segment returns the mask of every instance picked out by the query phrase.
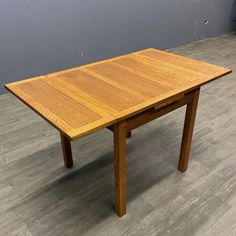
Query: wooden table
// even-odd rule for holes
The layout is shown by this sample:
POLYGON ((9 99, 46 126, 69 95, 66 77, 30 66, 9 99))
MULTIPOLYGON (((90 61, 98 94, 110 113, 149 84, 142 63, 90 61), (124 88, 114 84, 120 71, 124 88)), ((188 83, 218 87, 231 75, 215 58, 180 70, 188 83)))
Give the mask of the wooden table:
POLYGON ((114 133, 114 161, 115 209, 118 215, 122 217, 126 212, 126 138, 130 136, 132 130, 182 106, 187 105, 178 169, 183 173, 187 168, 200 89, 201 86, 231 72, 232 70, 151 48, 122 56, 42 76, 5 85, 6 88, 56 128, 60 131, 65 166, 69 168, 73 166, 72 154, 70 141, 74 140, 100 129, 107 128, 114 133))

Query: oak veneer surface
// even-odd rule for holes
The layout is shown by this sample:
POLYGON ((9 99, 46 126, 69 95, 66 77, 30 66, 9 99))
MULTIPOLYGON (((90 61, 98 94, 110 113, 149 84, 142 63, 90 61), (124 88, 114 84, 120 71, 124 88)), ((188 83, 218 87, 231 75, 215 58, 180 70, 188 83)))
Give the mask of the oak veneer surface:
POLYGON ((110 125, 144 110, 154 105, 156 106, 187 91, 191 90, 231 72, 231 70, 223 67, 213 65, 203 62, 151 48, 114 58, 58 72, 30 79, 12 83, 6 85, 6 88, 39 114, 65 135, 72 140, 80 137, 99 129, 110 125))

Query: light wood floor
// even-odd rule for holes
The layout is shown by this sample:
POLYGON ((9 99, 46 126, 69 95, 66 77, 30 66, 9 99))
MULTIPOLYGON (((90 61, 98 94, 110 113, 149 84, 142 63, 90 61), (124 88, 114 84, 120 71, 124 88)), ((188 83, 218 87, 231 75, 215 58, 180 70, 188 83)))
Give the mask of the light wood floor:
MULTIPOLYGON (((112 208, 113 200, 113 154, 112 133, 106 130, 100 131, 73 143, 75 167, 70 170, 64 168, 59 136, 58 132, 10 94, 0 95, 0 235, 103 235, 182 235, 236 236, 236 72, 229 75, 206 86, 202 89, 194 136, 191 156, 188 171, 184 174, 177 171, 177 165, 184 115, 184 110, 180 109, 162 118, 148 124, 134 131, 132 138, 128 140, 127 173, 127 214, 121 218, 117 217, 112 208)), ((215 38, 192 43, 170 51, 220 65, 229 67, 236 71, 236 35, 231 34, 215 38)))

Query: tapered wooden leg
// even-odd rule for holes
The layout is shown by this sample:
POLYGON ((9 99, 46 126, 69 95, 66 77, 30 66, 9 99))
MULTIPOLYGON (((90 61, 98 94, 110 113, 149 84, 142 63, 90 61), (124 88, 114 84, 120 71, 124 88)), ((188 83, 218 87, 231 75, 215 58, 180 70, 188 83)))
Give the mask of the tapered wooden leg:
POLYGON ((127 134, 126 129, 126 122, 122 122, 115 125, 114 126, 114 178, 115 192, 114 194, 115 210, 119 217, 123 216, 126 212, 126 138, 127 134))
POLYGON ((130 138, 131 136, 131 131, 127 132, 127 138, 130 138))
POLYGON ((181 148, 180 153, 178 168, 179 171, 184 172, 186 171, 191 148, 192 138, 197 109, 198 102, 200 90, 200 88, 193 93, 193 98, 191 103, 187 104, 185 119, 184 127, 183 132, 181 148))
POLYGON ((70 140, 67 138, 61 133, 60 132, 61 140, 62 148, 64 159, 64 163, 65 167, 69 168, 73 167, 73 163, 72 152, 70 140))

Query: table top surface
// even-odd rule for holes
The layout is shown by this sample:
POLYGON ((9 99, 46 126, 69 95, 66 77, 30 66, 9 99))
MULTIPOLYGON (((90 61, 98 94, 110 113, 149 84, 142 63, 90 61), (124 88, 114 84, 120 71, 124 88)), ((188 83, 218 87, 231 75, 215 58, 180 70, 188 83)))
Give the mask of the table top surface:
POLYGON ((148 49, 90 64, 21 81, 11 83, 5 85, 6 88, 65 135, 72 140, 78 138, 101 128, 106 127, 151 107, 165 102, 169 99, 199 87, 232 71, 229 69, 184 57, 155 49, 148 49))

